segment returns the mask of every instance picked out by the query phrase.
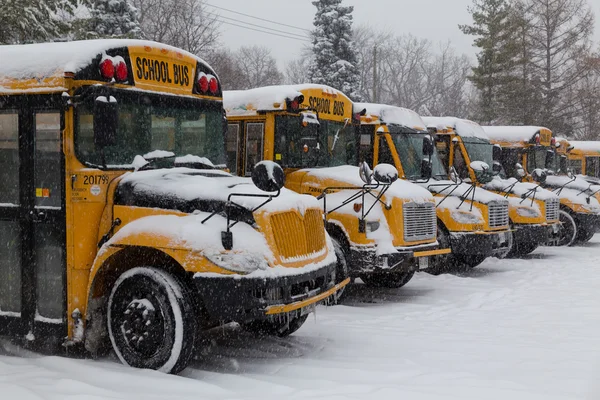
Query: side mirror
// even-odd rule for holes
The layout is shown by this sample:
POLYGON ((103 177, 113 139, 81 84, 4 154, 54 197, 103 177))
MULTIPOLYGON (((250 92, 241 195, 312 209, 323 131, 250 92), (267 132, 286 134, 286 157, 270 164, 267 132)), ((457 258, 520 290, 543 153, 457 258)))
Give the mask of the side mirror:
POLYGON ((516 173, 519 178, 522 178, 526 176, 526 173, 523 167, 520 163, 516 163, 515 166, 516 173))
POLYGON ((484 184, 490 182, 493 178, 490 167, 488 164, 482 161, 474 161, 470 163, 470 168, 474 171, 477 181, 484 184))
POLYGON ((432 175, 432 163, 431 163, 429 158, 423 158, 421 162, 421 177, 424 179, 430 179, 432 175))
POLYGON ((502 154, 502 148, 500 145, 496 144, 493 147, 493 160, 498 162, 501 160, 502 154))
POLYGON ((369 184, 372 182, 373 174, 373 173, 368 164, 364 161, 360 163, 359 168, 359 174, 360 178, 365 184, 369 184))
POLYGON ((571 169, 567 169, 567 176, 571 179, 573 179, 574 175, 572 170, 571 169))
POLYGON ((428 135, 423 138, 422 150, 422 154, 426 156, 430 156, 433 155, 434 151, 434 145, 431 136, 428 135))
POLYGON ((492 171, 494 175, 499 175, 502 171, 502 164, 498 161, 494 160, 492 168, 492 171))
POLYGON ((116 145, 117 139, 118 121, 119 123, 117 100, 112 96, 98 96, 94 102, 93 122, 94 136, 94 144, 101 148, 116 145))
POLYGON ((271 161, 261 161, 254 166, 251 178, 255 186, 261 190, 267 192, 272 192, 279 191, 284 186, 285 180, 284 170, 277 164, 271 161))
POLYGON ((535 182, 542 184, 546 181, 547 175, 547 173, 543 170, 539 168, 537 168, 532 171, 531 175, 535 182))
POLYGON ((389 164, 382 163, 377 165, 374 169, 373 173, 373 177, 378 183, 385 184, 391 184, 398 179, 398 171, 393 165, 389 164))

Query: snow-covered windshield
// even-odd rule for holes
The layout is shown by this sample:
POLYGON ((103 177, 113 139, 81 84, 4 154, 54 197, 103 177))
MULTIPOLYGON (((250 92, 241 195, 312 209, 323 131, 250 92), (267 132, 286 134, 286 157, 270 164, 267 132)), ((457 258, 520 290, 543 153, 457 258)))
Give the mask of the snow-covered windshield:
POLYGON ((474 137, 466 137, 462 139, 467 151, 469 158, 471 162, 476 161, 480 161, 485 162, 490 168, 493 164, 493 145, 489 141, 482 139, 474 137))
MULTIPOLYGON (((423 157, 423 141, 426 134, 404 133, 395 133, 395 129, 390 126, 390 132, 399 156, 405 176, 410 180, 420 179, 422 176, 421 170, 423 157)), ((432 176, 435 178, 447 178, 447 173, 440 159, 436 149, 434 147, 434 153, 432 156, 432 176)))
POLYGON ((344 123, 324 120, 320 120, 319 124, 309 123, 304 126, 302 116, 288 115, 276 116, 275 147, 275 158, 285 168, 302 168, 331 167, 345 165, 357 165, 356 139, 351 125, 344 127, 344 123), (335 138, 337 133, 337 141, 335 138))
POLYGON ((90 95, 84 103, 77 106, 75 143, 76 153, 80 160, 88 165, 99 166, 105 165, 109 168, 131 168, 136 155, 171 153, 178 157, 193 156, 207 158, 216 166, 225 163, 223 132, 223 113, 220 103, 203 101, 203 100, 112 89, 110 94, 118 100, 119 120, 116 144, 102 149, 94 144, 93 129, 93 100, 96 96, 90 95))

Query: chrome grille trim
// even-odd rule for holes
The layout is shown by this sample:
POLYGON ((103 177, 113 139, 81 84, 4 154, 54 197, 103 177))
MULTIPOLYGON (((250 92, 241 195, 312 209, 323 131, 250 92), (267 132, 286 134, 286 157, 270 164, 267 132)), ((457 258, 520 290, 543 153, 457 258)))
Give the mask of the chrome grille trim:
POLYGON ((488 213, 489 227, 492 228, 508 227, 509 223, 509 211, 508 202, 490 202, 488 205, 488 213))
POLYGON ((560 201, 557 199, 548 199, 546 200, 545 201, 545 209, 546 221, 554 221, 559 219, 559 215, 560 201))
POLYGON ((435 239, 437 228, 437 219, 435 205, 432 203, 417 203, 412 202, 403 204, 403 215, 404 241, 408 242, 425 240, 430 239, 435 239))

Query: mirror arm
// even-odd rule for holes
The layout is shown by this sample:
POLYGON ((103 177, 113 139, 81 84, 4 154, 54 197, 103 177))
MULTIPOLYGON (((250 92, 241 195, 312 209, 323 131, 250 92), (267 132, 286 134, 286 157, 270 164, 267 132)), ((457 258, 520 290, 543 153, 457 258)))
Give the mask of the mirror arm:
POLYGON ((364 211, 365 208, 364 203, 364 194, 363 197, 363 206, 362 208, 363 212, 362 219, 364 220, 372 210, 374 207, 378 202, 382 204, 386 210, 390 209, 387 204, 384 203, 381 199, 391 185, 383 185, 384 187, 379 193, 377 196, 373 195, 370 190, 372 189, 368 189, 368 193, 372 195, 376 200, 366 213, 364 211))
MULTIPOLYGON (((379 187, 379 185, 371 184, 366 184, 360 189, 356 187, 329 187, 325 188, 321 194, 316 198, 319 200, 322 198, 324 202, 323 207, 324 211, 325 219, 326 220, 327 215, 334 212, 360 197, 364 197, 364 190, 371 190, 379 187), (353 194, 345 200, 338 206, 331 210, 327 210, 326 203, 326 196, 328 191, 335 190, 356 190, 359 189, 359 192, 353 194)), ((364 199, 363 204, 364 206, 364 199)))

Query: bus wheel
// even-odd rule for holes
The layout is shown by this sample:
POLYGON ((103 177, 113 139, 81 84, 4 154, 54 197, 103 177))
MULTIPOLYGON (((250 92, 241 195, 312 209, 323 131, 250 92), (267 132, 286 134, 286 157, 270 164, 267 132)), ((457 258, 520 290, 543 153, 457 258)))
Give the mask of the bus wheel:
POLYGON ((558 246, 570 246, 574 244, 578 229, 574 220, 569 213, 559 209, 559 220, 560 224, 559 233, 559 238, 556 244, 558 246))
POLYGON ((409 272, 397 272, 393 273, 387 272, 377 272, 361 275, 360 277, 367 286, 378 288, 399 288, 403 286, 411 280, 414 275, 414 271, 409 272))
POLYGON ((173 276, 161 270, 150 267, 136 267, 123 273, 114 284, 108 302, 107 324, 111 342, 118 357, 124 364, 138 368, 153 369, 168 373, 177 373, 186 367, 193 354, 196 331, 195 313, 184 286, 173 276))
POLYGON ((261 336, 271 336, 286 337, 297 331, 305 322, 309 314, 304 314, 306 315, 291 318, 289 322, 283 321, 254 321, 243 325, 243 328, 249 332, 261 336))
POLYGON ((577 243, 585 243, 589 241, 595 235, 595 231, 592 229, 587 229, 580 226, 577 232, 576 239, 575 239, 577 243))
MULTIPOLYGON (((348 264, 346 254, 340 243, 336 239, 332 238, 333 245, 337 259, 336 266, 336 277, 335 282, 337 285, 349 277, 348 264)), ((337 292, 337 300, 339 303, 345 290, 345 286, 337 292)))

